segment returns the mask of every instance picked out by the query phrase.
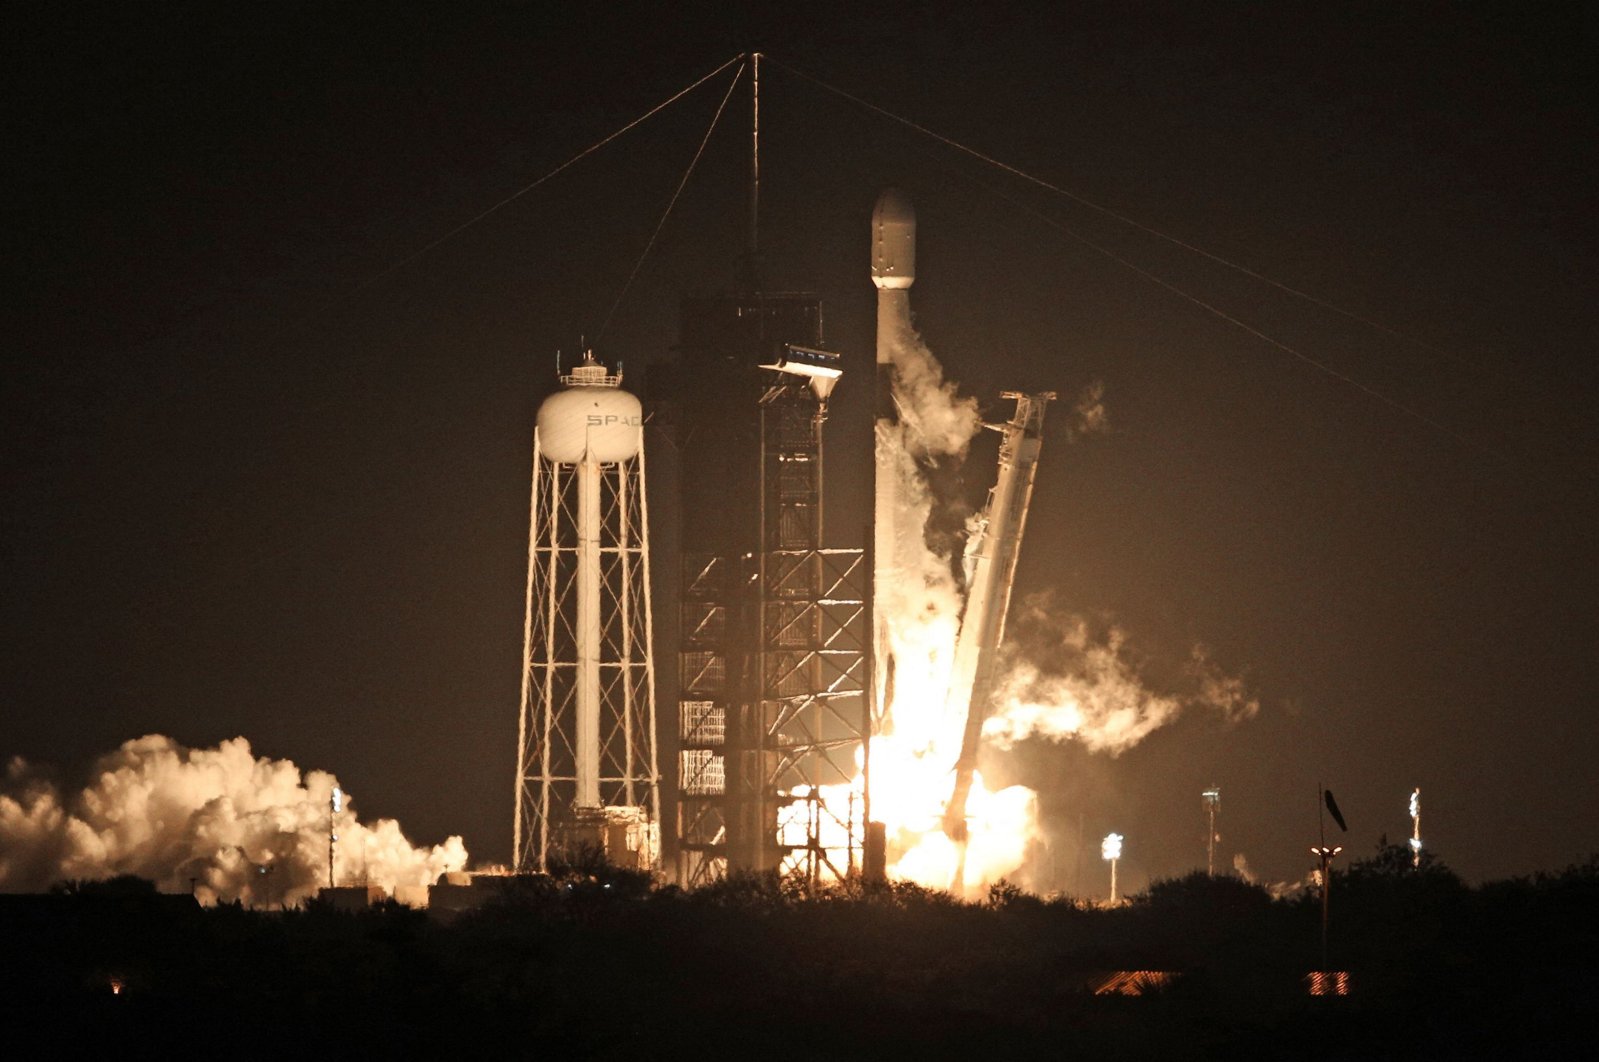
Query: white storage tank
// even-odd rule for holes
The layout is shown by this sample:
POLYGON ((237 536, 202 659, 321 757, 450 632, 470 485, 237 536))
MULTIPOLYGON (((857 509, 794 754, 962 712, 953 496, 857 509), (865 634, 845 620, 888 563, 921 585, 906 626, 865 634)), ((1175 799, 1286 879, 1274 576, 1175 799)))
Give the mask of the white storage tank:
POLYGON ((537 415, 518 741, 517 800, 513 837, 516 866, 521 871, 547 871, 552 856, 563 859, 598 843, 614 863, 651 870, 659 863, 659 797, 646 500, 641 401, 621 389, 621 372, 611 373, 590 355, 559 380, 564 387, 544 400, 537 415))
POLYGON ((612 463, 632 458, 638 454, 643 410, 638 398, 620 388, 621 375, 612 375, 589 355, 583 363, 561 378, 566 387, 552 394, 541 404, 537 417, 540 450, 547 459, 564 464, 579 464, 587 451, 592 460, 601 463, 612 463))

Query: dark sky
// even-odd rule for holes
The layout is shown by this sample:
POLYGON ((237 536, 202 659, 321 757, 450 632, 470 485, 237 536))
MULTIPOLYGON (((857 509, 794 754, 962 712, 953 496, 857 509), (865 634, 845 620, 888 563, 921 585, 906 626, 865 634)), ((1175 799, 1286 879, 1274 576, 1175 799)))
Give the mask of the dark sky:
MULTIPOLYGON (((1268 879, 1304 874, 1318 780, 1337 791, 1357 853, 1407 832, 1405 798, 1422 786, 1429 845, 1474 880, 1561 866, 1598 850, 1595 515, 1595 98, 1584 76, 1597 31, 1578 5, 1387 4, 1065 4, 1044 20, 954 6, 868 8, 777 23, 715 12, 634 17, 613 6, 561 17, 514 5, 155 5, 26 4, 10 21, 7 361, 0 421, 4 485, 0 750, 77 772, 97 753, 152 730, 200 746, 242 733, 263 753, 337 772, 365 814, 396 815, 418 841, 460 831, 478 859, 508 857, 531 428, 555 355, 596 334, 715 109, 725 78, 422 257, 396 264, 746 48, 781 60, 1172 236, 1398 332, 1374 330, 1011 178, 766 65, 764 246, 769 286, 822 293, 829 345, 850 359, 828 446, 836 543, 855 544, 865 511, 874 293, 867 275, 867 217, 882 186, 904 186, 920 212, 918 327, 954 377, 998 412, 998 390, 1105 386, 1111 433, 1046 443, 1018 591, 1052 590, 1062 607, 1118 623, 1153 673, 1202 644, 1262 699, 1259 717, 1232 730, 1194 713, 1117 759, 1032 747, 1005 768, 1040 790, 1059 839, 1124 832, 1129 885, 1204 862, 1199 790, 1220 783, 1224 859, 1239 851, 1268 879), (1326 366, 1324 371, 1223 322, 1071 237, 1063 226, 1326 366)), ((739 99, 599 346, 633 370, 670 351, 679 294, 731 283, 741 236, 745 103, 739 99)), ((993 473, 984 449, 967 472, 974 501, 993 473)))

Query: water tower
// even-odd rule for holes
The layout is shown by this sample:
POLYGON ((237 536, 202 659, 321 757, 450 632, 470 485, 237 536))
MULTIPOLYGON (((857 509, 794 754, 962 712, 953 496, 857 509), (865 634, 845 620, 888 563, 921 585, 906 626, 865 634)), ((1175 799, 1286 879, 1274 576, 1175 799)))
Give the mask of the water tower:
POLYGON ((536 423, 519 728, 514 857, 518 871, 546 870, 551 861, 602 852, 610 863, 638 869, 656 869, 660 856, 658 773, 643 432, 640 402, 591 353, 559 381, 564 386, 541 404, 536 423))

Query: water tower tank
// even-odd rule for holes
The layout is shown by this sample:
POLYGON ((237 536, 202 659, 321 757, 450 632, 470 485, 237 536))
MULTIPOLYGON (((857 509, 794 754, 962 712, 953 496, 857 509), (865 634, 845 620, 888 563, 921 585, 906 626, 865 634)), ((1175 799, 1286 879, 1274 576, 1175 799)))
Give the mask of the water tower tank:
POLYGON ((541 404, 537 416, 540 449, 547 459, 564 464, 580 464, 586 451, 598 463, 612 463, 633 458, 638 452, 642 414, 641 404, 635 396, 620 389, 621 375, 610 376, 605 368, 589 359, 561 378, 566 387, 550 396, 541 404))

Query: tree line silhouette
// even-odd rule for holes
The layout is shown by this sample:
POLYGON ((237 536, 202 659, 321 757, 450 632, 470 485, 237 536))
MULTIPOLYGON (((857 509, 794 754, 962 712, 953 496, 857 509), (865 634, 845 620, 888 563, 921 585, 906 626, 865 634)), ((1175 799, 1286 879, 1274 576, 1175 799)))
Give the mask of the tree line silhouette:
POLYGON ((1239 878, 1196 874, 1157 882, 1119 907, 1031 894, 1001 881, 977 904, 907 883, 807 892, 769 877, 736 877, 689 893, 592 858, 506 883, 488 903, 450 919, 388 903, 353 913, 315 902, 285 911, 248 910, 234 903, 205 908, 136 878, 61 883, 47 896, 0 896, 0 998, 14 1014, 12 1043, 51 1043, 62 1057, 110 1051, 178 1057, 281 1057, 286 1051, 441 1058, 506 1045, 527 1056, 676 1058, 691 1053, 750 1059, 1097 1057, 1525 1057, 1571 1051, 1590 1042, 1599 905, 1599 857, 1554 873, 1470 886, 1432 856, 1413 868, 1408 848, 1384 845, 1333 877, 1330 967, 1349 972, 1350 996, 1310 997, 1304 975, 1320 965, 1320 897, 1313 891, 1278 899, 1239 878), (1137 998, 1093 994, 1109 973, 1133 969, 1174 974, 1137 998))

